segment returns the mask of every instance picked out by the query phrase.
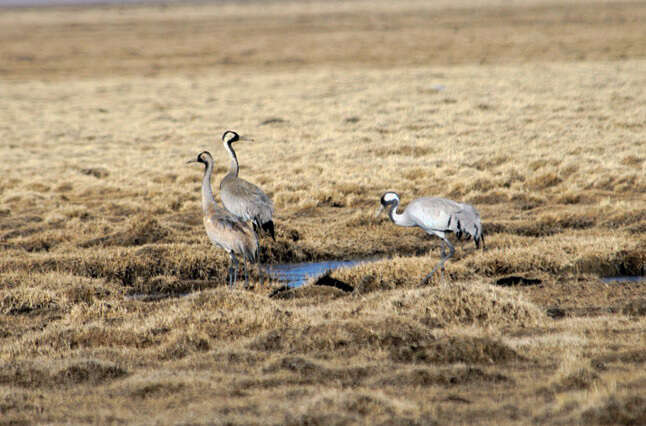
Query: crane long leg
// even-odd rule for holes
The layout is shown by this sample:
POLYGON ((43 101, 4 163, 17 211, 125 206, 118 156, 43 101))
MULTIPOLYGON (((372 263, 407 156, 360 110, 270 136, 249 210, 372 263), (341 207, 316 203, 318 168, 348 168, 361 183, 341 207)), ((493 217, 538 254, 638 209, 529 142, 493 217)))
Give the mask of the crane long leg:
POLYGON ((247 267, 247 261, 246 257, 243 257, 244 263, 243 262, 244 270, 245 284, 245 288, 248 288, 249 284, 248 274, 247 267))
MULTIPOLYGON (((259 256, 258 255, 257 264, 258 273, 260 281, 260 285, 263 286, 264 284, 264 280, 263 273, 261 265, 259 256)), ((269 275, 267 272, 267 276, 269 275)))
POLYGON ((452 257, 455 251, 454 247, 446 238, 442 238, 442 247, 441 258, 440 260, 429 274, 424 277, 421 283, 426 284, 432 277, 439 267, 441 271, 442 275, 441 278, 443 279, 444 264, 448 259, 452 257), (447 256, 444 249, 444 243, 449 249, 449 253, 447 256))
POLYGON ((227 278, 229 288, 230 287, 232 286, 233 268, 233 263, 231 255, 230 254, 231 261, 230 259, 227 278))
POLYGON ((233 288, 237 279, 237 271, 239 263, 234 253, 230 251, 231 260, 232 264, 230 270, 230 288, 233 288))

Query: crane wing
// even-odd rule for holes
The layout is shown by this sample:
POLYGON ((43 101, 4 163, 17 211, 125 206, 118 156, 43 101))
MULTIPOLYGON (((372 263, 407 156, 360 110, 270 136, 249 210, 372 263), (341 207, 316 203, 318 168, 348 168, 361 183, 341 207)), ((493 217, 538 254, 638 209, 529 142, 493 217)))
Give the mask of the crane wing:
POLYGON ((459 237, 463 233, 465 233, 473 238, 478 247, 482 236, 482 227, 479 213, 477 211, 474 207, 468 204, 461 204, 462 208, 453 215, 453 216, 457 230, 454 230, 459 237))
POLYGON ((220 194, 224 205, 233 214, 246 220, 259 219, 261 223, 271 220, 274 209, 273 203, 265 193, 258 186, 237 177, 234 181, 228 182, 223 180, 221 186, 222 190, 220 194))
POLYGON ((228 251, 246 253, 248 258, 255 259, 255 249, 257 246, 257 238, 255 233, 250 225, 220 208, 209 209, 209 214, 204 216, 204 223, 206 232, 209 238, 212 242, 228 251))

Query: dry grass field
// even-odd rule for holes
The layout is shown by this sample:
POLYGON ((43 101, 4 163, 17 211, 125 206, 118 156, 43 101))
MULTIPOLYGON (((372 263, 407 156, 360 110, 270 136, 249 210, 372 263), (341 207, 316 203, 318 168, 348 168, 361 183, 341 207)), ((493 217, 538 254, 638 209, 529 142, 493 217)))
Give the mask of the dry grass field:
POLYGON ((605 284, 599 277, 644 274, 646 250, 646 2, 448 0, 433 2, 284 2, 2 10, 0 20, 0 424, 64 423, 301 424, 646 424, 646 289, 643 282, 605 284), (350 292, 312 282, 298 289, 280 290, 279 282, 249 290, 224 288, 228 256, 210 245, 203 231, 199 193, 202 169, 184 164, 206 149, 216 160, 215 189, 229 164, 218 137, 229 127, 255 140, 236 144, 242 176, 262 187, 275 200, 277 241, 263 240, 262 260, 269 264, 326 259, 383 258, 329 275, 353 288, 350 292), (456 256, 447 263, 447 281, 417 286, 439 258, 439 241, 414 228, 401 228, 374 214, 382 192, 398 190, 404 206, 417 196, 436 195, 472 203, 482 214, 488 250, 476 251, 471 242, 456 243, 456 256), (517 285, 503 287, 513 276, 525 278, 517 285))

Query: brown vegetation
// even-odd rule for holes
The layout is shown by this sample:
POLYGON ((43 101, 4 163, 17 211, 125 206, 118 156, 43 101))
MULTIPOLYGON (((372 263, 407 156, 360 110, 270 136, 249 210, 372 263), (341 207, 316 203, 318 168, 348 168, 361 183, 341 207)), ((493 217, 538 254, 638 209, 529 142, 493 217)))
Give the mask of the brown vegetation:
POLYGON ((638 2, 474 2, 286 2, 9 10, 0 15, 0 171, 0 423, 268 423, 273 424, 644 423, 646 294, 643 282, 604 284, 599 276, 643 275, 646 256, 646 140, 645 4, 638 2), (335 271, 300 288, 260 287, 254 271, 252 290, 224 288, 228 257, 207 242, 200 216, 200 172, 183 164, 206 148, 216 160, 214 189, 229 163, 217 139, 229 127, 255 138, 237 146, 242 176, 262 187, 276 203, 276 241, 263 239, 260 258, 267 263, 372 257, 381 260, 335 271), (481 212, 489 250, 475 251, 472 241, 457 243, 455 256, 446 265, 447 281, 419 287, 420 280, 438 260, 439 242, 417 229, 400 228, 373 214, 385 190, 398 190, 404 206, 417 196, 437 195, 473 203, 481 212))

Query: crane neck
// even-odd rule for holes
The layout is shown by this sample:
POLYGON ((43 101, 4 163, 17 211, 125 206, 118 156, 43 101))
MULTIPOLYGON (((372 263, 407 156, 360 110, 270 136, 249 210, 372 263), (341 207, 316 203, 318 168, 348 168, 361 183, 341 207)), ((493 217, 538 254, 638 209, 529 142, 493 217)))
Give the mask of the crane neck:
POLYGON ((202 183, 202 205, 205 215, 211 207, 215 205, 215 201, 210 182, 213 169, 213 161, 211 160, 206 165, 202 183))
POLYGON ((399 226, 403 226, 407 227, 414 226, 414 223, 408 219, 404 213, 401 214, 396 211, 399 205, 399 202, 396 203, 388 207, 387 213, 392 222, 399 226))
POLYGON ((232 147, 231 142, 226 141, 223 143, 225 148, 228 152, 230 157, 230 162, 229 175, 232 175, 236 177, 238 176, 239 168, 237 157, 232 147))

